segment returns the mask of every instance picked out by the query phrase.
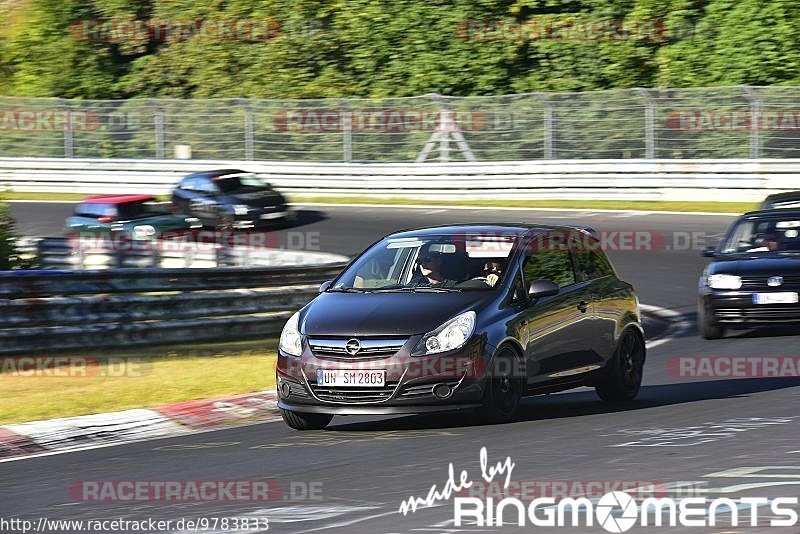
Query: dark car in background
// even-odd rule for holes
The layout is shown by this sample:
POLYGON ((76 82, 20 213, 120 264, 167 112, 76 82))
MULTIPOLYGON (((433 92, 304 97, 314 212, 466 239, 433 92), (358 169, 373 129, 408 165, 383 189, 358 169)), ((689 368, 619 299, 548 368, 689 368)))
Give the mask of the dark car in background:
POLYGON ((761 210, 778 209, 800 209, 800 191, 790 191, 792 192, 787 192, 770 195, 764 199, 759 209, 761 210))
POLYGON ((800 209, 775 209, 747 213, 734 222, 717 248, 708 248, 703 255, 713 257, 714 261, 707 266, 699 281, 698 325, 705 340, 723 337, 726 328, 743 328, 800 322, 800 209))
POLYGON ((168 204, 157 202, 153 196, 141 194, 123 194, 119 195, 100 195, 88 197, 74 206, 73 214, 66 219, 66 230, 68 234, 84 232, 107 235, 122 235, 134 239, 146 239, 166 233, 199 228, 200 223, 198 219, 173 212, 168 204))
POLYGON ((172 192, 172 201, 181 211, 199 219, 204 226, 229 229, 249 229, 282 223, 293 219, 294 213, 283 195, 274 189, 255 174, 235 169, 222 169, 210 171, 193 173, 184 177, 172 192))
POLYGON ((631 400, 639 393, 646 353, 637 297, 631 285, 619 279, 596 238, 584 228, 529 225, 472 225, 439 227, 399 232, 381 239, 356 258, 336 279, 323 284, 317 297, 289 319, 280 336, 277 376, 279 407, 288 426, 301 430, 325 427, 334 415, 420 413, 477 409, 485 420, 506 422, 514 416, 521 397, 592 385, 602 399, 613 401, 631 400))

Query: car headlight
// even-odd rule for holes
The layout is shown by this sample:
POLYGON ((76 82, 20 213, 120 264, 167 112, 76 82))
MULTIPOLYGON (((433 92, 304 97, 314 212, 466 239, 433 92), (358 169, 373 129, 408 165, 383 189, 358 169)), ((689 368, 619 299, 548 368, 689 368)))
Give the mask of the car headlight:
POLYGON ((149 225, 138 225, 133 227, 132 234, 134 239, 145 239, 155 234, 155 230, 153 226, 149 225))
POLYGON ((707 282, 708 286, 714 289, 722 289, 735 290, 741 288, 742 284, 742 280, 740 276, 723 274, 715 274, 707 277, 707 282))
POLYGON ((234 208, 234 214, 237 215, 246 215, 249 211, 249 207, 246 205, 235 205, 234 208))
POLYGON ((449 320, 436 329, 424 335, 413 352, 416 355, 427 355, 445 352, 457 349, 461 347, 467 342, 474 332, 476 319, 476 313, 473 311, 468 311, 457 316, 449 320))
POLYGON ((286 323, 281 333, 279 345, 281 351, 293 356, 300 356, 302 353, 302 339, 298 329, 299 321, 299 312, 295 312, 286 323))

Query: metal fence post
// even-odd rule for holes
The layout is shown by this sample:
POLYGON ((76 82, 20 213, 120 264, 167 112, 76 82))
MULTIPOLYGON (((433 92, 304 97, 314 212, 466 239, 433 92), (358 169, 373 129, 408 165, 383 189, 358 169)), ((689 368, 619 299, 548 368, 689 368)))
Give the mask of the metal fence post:
POLYGON ((156 159, 165 159, 165 138, 164 115, 164 111, 155 103, 154 123, 155 145, 155 155, 156 159))
POLYGON ((759 120, 761 112, 761 102, 758 96, 755 92, 752 87, 746 86, 741 86, 750 104, 750 158, 757 159, 760 157, 760 127, 759 120))
POLYGON ((243 107, 245 116, 244 114, 245 123, 244 121, 245 139, 245 160, 254 160, 254 123, 253 110, 245 103, 243 107))
POLYGON ((343 162, 348 163, 352 163, 353 139, 353 118, 352 113, 349 109, 346 101, 340 101, 340 107, 341 123, 343 138, 343 162))
POLYGON ((549 100, 545 99, 544 104, 544 159, 554 159, 554 109, 552 102, 549 100))
POLYGON ((650 96, 647 89, 641 88, 634 89, 643 97, 646 102, 645 115, 645 153, 647 159, 654 159, 656 150, 655 133, 655 108, 653 99, 650 96))
POLYGON ((74 158, 74 135, 72 123, 72 118, 68 107, 63 99, 58 99, 58 104, 59 108, 65 111, 66 117, 66 126, 64 130, 64 158, 74 158))

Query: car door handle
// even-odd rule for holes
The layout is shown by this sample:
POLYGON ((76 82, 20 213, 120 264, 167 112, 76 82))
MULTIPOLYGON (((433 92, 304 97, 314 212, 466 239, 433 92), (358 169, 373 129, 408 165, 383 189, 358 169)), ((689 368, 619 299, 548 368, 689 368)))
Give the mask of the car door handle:
POLYGON ((586 313, 589 305, 590 304, 586 301, 581 301, 577 306, 577 307, 582 313, 586 313))

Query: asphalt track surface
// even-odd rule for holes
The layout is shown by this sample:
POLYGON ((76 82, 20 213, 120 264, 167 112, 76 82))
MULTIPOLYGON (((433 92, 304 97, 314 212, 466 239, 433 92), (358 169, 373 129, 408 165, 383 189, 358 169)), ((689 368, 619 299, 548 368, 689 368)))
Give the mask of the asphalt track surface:
MULTIPOLYGON (((105 519, 268 517, 271 533, 331 532, 364 533, 449 532, 606 532, 602 526, 558 527, 453 527, 453 498, 404 516, 398 513, 401 502, 412 496, 424 498, 434 483, 440 490, 447 480, 449 462, 457 473, 465 469, 478 490, 481 477, 479 453, 486 446, 490 465, 510 457, 514 463, 511 481, 539 481, 550 488, 603 480, 608 484, 647 481, 687 484, 711 497, 797 497, 800 493, 800 378, 682 378, 667 371, 669 359, 684 356, 800 356, 800 330, 737 331, 722 340, 705 341, 698 337, 694 323, 697 279, 706 261, 696 249, 715 242, 732 218, 723 216, 584 212, 420 209, 304 206, 296 227, 279 231, 282 244, 290 231, 318 237, 320 250, 352 255, 385 233, 402 228, 458 222, 528 222, 589 224, 602 232, 650 232, 656 250, 608 251, 621 277, 636 285, 641 302, 676 310, 690 325, 649 350, 644 385, 637 401, 623 406, 604 404, 588 389, 526 399, 518 421, 503 425, 476 425, 469 416, 336 417, 326 431, 294 432, 279 422, 84 451, 0 463, 0 518, 105 519), (276 480, 283 492, 274 502, 186 503, 154 502, 79 502, 69 496, 67 487, 80 480, 261 480, 276 480), (693 247, 684 244, 690 232, 700 232, 693 247), (303 488, 319 491, 317 498, 302 498, 303 488)), ((12 208, 21 230, 28 235, 56 235, 69 205, 15 203, 12 208)), ((727 527, 724 513, 717 527, 661 527, 654 530, 668 532, 800 532, 800 527, 768 528, 769 506, 760 508, 761 525, 756 527, 727 527)), ((648 532, 654 529, 635 526, 629 532, 648 532)), ((220 528, 205 532, 234 532, 220 528)))

